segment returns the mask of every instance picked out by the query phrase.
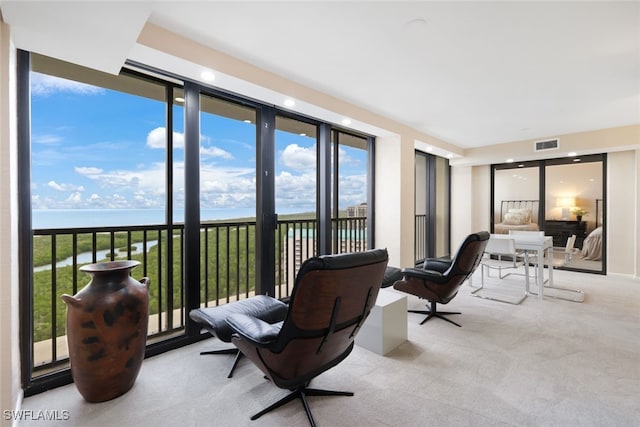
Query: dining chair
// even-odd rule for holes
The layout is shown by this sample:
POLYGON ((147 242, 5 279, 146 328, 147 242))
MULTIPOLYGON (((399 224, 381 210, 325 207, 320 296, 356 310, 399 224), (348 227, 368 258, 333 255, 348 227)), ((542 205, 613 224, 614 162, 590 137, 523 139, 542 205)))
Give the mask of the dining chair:
POLYGON ((492 236, 487 243, 483 257, 480 262, 481 270, 481 286, 471 292, 471 295, 482 298, 516 305, 524 301, 529 293, 529 278, 528 265, 516 250, 514 238, 492 236), (494 292, 487 293, 485 286, 485 267, 489 273, 493 269, 498 270, 498 278, 502 280, 514 272, 502 275, 502 270, 516 270, 524 265, 524 291, 522 295, 516 299, 509 299, 507 295, 498 294, 494 292))
MULTIPOLYGON (((579 250, 575 247, 576 235, 571 235, 567 240, 566 246, 561 250, 564 256, 560 259, 550 259, 546 256, 539 262, 536 251, 524 251, 524 262, 529 266, 533 267, 533 277, 536 284, 538 277, 538 263, 541 262, 549 268, 553 268, 566 267, 573 257, 579 250)), ((561 291, 560 293, 556 294, 549 293, 545 294, 547 297, 565 300, 575 302, 583 302, 585 293, 581 290, 548 285, 549 279, 543 277, 543 284, 546 289, 551 289, 561 291)), ((518 231, 510 230, 509 235, 518 236, 535 235, 544 236, 544 231, 518 231)), ((532 295, 537 295, 534 291, 529 291, 532 295)))

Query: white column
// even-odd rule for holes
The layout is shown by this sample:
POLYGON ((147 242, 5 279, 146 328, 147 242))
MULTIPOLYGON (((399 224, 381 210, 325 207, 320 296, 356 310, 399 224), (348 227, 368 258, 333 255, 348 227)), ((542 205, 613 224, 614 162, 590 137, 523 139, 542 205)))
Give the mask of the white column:
POLYGON ((376 137, 375 193, 376 226, 375 230, 376 248, 387 248, 390 257, 389 265, 400 267, 409 267, 414 265, 414 166, 415 160, 413 140, 405 137, 376 137))

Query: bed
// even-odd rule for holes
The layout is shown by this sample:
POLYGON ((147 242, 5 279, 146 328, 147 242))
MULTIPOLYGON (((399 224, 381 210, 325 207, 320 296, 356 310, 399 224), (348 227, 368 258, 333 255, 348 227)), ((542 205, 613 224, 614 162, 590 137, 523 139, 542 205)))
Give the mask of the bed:
POLYGON ((508 234, 510 230, 525 231, 539 231, 538 219, 539 205, 538 200, 501 200, 500 218, 500 222, 494 224, 494 233, 499 234, 508 234))
POLYGON ((602 224, 603 220, 603 199, 596 199, 596 227, 584 240, 581 252, 582 258, 586 260, 599 261, 602 259, 602 252, 603 230, 602 224))

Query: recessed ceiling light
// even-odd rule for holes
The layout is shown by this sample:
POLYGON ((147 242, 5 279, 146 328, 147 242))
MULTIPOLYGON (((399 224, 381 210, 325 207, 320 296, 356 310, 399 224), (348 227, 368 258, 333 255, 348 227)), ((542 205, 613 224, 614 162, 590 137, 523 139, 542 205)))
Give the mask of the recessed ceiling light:
POLYGON ((307 136, 307 134, 303 132, 298 134, 300 135, 298 136, 304 136, 302 137, 307 136))
POLYGON ((452 153, 448 153, 450 154, 447 154, 447 158, 453 158, 454 155, 452 153))
POLYGON ((350 119, 349 118, 345 118, 342 120, 342 124, 345 125, 350 125, 352 123, 350 119))
POLYGON ((205 81, 210 82, 214 80, 215 80, 215 76, 212 71, 206 70, 202 72, 201 73, 201 78, 205 81))
POLYGON ((174 100, 175 102, 184 103, 185 99, 181 97, 175 97, 174 100))
POLYGON ((508 163, 513 163, 514 161, 514 159, 510 158, 505 161, 508 163))
POLYGON ((244 123, 248 123, 248 124, 252 123, 252 121, 248 119, 243 120, 244 123))
POLYGON ((570 157, 574 157, 578 154, 575 152, 569 152, 568 155, 570 157))
POLYGON ((582 160, 579 158, 577 158, 572 160, 575 162, 579 162, 582 160))
POLYGON ((295 102, 294 100, 289 98, 284 101, 284 105, 287 107, 291 107, 295 106, 295 102))
POLYGON ((524 168, 524 164, 519 164, 518 167, 520 168, 524 168))

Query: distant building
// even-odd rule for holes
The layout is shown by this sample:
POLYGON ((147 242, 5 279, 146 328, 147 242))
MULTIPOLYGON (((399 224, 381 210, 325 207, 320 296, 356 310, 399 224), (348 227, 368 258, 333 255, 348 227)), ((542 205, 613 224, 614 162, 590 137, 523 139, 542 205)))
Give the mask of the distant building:
POLYGON ((366 202, 358 205, 352 206, 347 207, 347 217, 367 217, 367 204, 366 202))
MULTIPOLYGON (((303 262, 316 254, 316 229, 302 229, 291 227, 287 231, 285 240, 282 242, 280 259, 284 261, 277 273, 276 283, 282 284, 287 283, 293 285, 296 276, 303 262)), ((333 238, 337 239, 338 253, 357 252, 367 250, 367 238, 366 219, 346 220, 342 219, 342 224, 338 230, 333 229, 334 234, 333 238)), ((366 216, 366 205, 364 205, 364 211, 366 216)))

